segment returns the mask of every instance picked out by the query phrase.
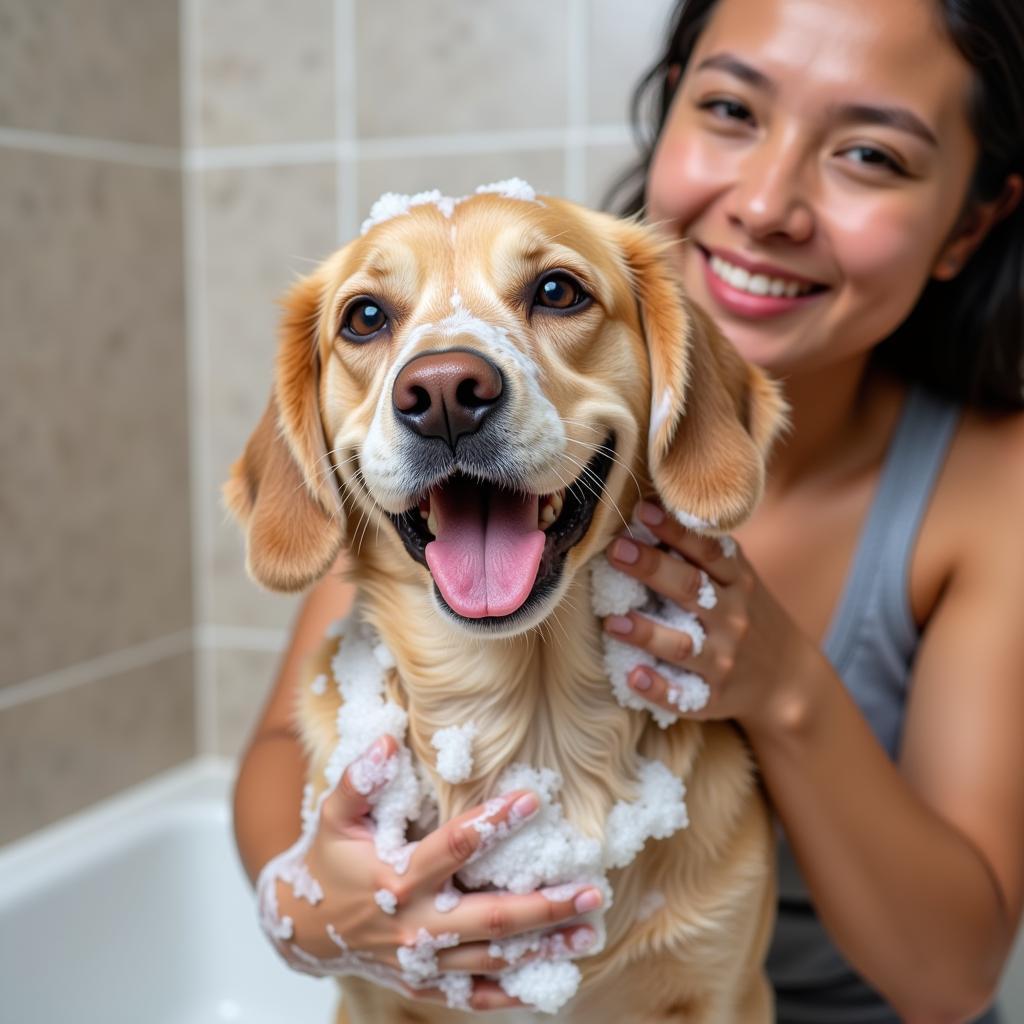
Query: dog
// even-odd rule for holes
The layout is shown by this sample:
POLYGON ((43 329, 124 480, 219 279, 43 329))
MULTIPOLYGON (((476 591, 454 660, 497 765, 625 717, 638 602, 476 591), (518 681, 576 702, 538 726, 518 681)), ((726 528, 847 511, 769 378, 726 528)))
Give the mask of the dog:
MULTIPOLYGON (((641 495, 656 496, 669 512, 720 537, 745 520, 761 495, 766 454, 786 415, 777 387, 726 343, 707 315, 684 297, 670 261, 671 244, 649 227, 584 208, 511 180, 457 200, 436 192, 380 198, 357 239, 332 255, 286 295, 271 402, 224 486, 225 501, 245 530, 249 575, 272 591, 297 592, 323 576, 344 546, 359 596, 358 619, 383 651, 381 693, 404 712, 405 741, 441 823, 497 794, 511 765, 527 765, 558 780, 559 813, 578 835, 602 841, 611 810, 635 797, 643 766, 656 762, 685 785, 688 826, 647 843, 626 862, 606 861, 609 896, 599 949, 575 961, 579 988, 561 1008, 560 1019, 575 1022, 673 1021, 764 1024, 773 1019, 772 994, 762 969, 776 904, 771 819, 749 750, 733 724, 680 719, 666 729, 614 699, 602 656, 602 630, 588 598, 589 572, 641 495), (456 776, 442 770, 435 738, 444 728, 472 721, 472 767, 456 776)), ((352 635, 326 638, 300 691, 296 717, 311 761, 306 818, 337 777, 343 694, 322 682, 354 652, 352 635)), ((459 1010, 414 1001, 361 977, 342 978, 341 1023, 462 1020, 459 1010)), ((496 1021, 525 1019, 517 1011, 495 1014, 496 1021)))

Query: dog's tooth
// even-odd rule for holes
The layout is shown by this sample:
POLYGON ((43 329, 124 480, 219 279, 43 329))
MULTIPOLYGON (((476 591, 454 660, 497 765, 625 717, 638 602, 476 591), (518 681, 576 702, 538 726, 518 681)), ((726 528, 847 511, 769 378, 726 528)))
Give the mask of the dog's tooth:
POLYGON ((437 516, 432 506, 427 517, 427 527, 430 533, 436 537, 438 532, 437 516))
POLYGON ((549 507, 551 508, 555 519, 561 513, 563 505, 564 497, 562 492, 557 492, 548 499, 550 503, 549 507))
POLYGON ((543 528, 549 527, 554 522, 557 517, 551 504, 547 503, 540 509, 539 518, 539 525, 543 528))

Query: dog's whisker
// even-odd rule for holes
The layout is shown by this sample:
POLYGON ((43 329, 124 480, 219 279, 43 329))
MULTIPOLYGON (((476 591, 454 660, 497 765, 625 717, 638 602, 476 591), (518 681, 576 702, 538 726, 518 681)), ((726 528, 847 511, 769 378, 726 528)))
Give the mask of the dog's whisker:
POLYGON ((624 527, 628 530, 628 524, 617 504, 604 493, 604 481, 584 464, 566 452, 562 452, 561 456, 576 465, 581 470, 578 481, 590 491, 598 501, 613 509, 623 523, 624 527), (594 478, 600 489, 596 491, 592 484, 588 481, 588 477, 594 478))
POLYGON ((620 459, 612 449, 605 445, 595 445, 579 439, 573 438, 569 438, 569 440, 588 449, 608 456, 614 464, 621 466, 631 478, 637 491, 637 499, 641 500, 643 496, 643 491, 636 476, 626 463, 620 459))

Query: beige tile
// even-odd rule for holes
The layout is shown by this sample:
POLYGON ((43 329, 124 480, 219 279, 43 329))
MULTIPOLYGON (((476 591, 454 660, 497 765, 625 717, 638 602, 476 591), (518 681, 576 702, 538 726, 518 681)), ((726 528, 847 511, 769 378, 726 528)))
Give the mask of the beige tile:
POLYGON ((658 59, 665 44, 669 17, 676 4, 673 0, 645 0, 641 3, 625 3, 621 0, 590 0, 588 27, 588 58, 587 106, 590 123, 627 123, 629 119, 629 105, 633 89, 642 75, 658 59))
POLYGON ((567 113, 567 4, 542 0, 489 0, 485 3, 455 2, 448 0, 357 0, 356 56, 359 133, 362 137, 549 129, 565 126, 567 113))
POLYGON ((219 649, 213 652, 216 718, 215 741, 215 753, 236 758, 244 748, 273 686, 282 653, 264 651, 219 649))
POLYGON ((0 126, 105 139, 177 146, 180 134, 179 95, 179 3, 166 0, 106 0, 102 3, 83 3, 78 0, 47 0, 41 3, 19 0, 0 5, 0 126))
POLYGON ((617 194, 612 205, 607 204, 609 190, 625 171, 631 168, 637 160, 637 149, 631 145, 595 145, 586 148, 586 204, 598 209, 606 209, 617 214, 625 197, 632 194, 632 188, 617 194))
POLYGON ((202 180, 205 226, 203 340, 207 352, 210 437, 203 439, 209 473, 200 502, 210 523, 212 546, 209 572, 211 623, 222 625, 275 627, 284 625, 294 609, 296 598, 264 593, 245 576, 241 535, 233 522, 228 522, 220 501, 220 486, 264 410, 271 389, 280 297, 298 275, 307 274, 335 245, 335 168, 329 165, 235 169, 207 172, 202 180))
POLYGON ((0 711, 0 843, 12 840, 194 756, 192 655, 183 653, 142 668, 0 711))
POLYGON ((174 172, 18 152, 0 149, 0 171, 5 200, 0 206, 0 232, 8 258, 0 278, 0 516, 3 550, 0 566, 0 684, 20 681, 191 626, 190 519, 180 176, 174 172))
POLYGON ((200 52, 199 59, 200 136, 202 145, 244 145, 334 139, 335 130, 335 104, 333 0, 293 0, 285 5, 277 0, 200 0, 199 17, 200 52))

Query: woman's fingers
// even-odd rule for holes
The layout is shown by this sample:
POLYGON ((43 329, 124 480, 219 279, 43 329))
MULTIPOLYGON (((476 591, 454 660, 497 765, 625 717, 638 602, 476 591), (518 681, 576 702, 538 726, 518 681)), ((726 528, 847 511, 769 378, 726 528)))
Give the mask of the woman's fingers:
POLYGON ((739 564, 736 554, 738 549, 736 543, 729 537, 720 538, 696 532, 686 527, 658 506, 648 502, 641 502, 636 509, 637 516, 655 535, 659 540, 678 552, 687 560, 704 569, 714 581, 727 585, 735 582, 739 574, 739 564))
POLYGON ((538 948, 530 951, 512 961, 501 955, 492 942, 480 942, 466 943, 438 953, 439 968, 443 971, 466 971, 476 974, 497 974, 535 959, 547 956, 553 953, 581 955, 592 946, 596 938, 595 930, 586 924, 572 928, 566 928, 541 937, 537 941, 538 948))
POLYGON ((454 818, 422 839, 413 853, 407 877, 408 887, 413 890, 427 889, 433 894, 472 857, 518 828, 533 816, 540 807, 536 794, 526 790, 519 790, 488 801, 454 818))
MULTIPOLYGON (((472 991, 468 1001, 471 1008, 475 1011, 485 1011, 521 1007, 526 1005, 517 998, 507 995, 495 980, 483 978, 473 978, 472 991)), ((409 998, 421 1001, 446 1005, 448 1000, 444 991, 438 988, 414 988, 405 985, 405 991, 409 998)))
POLYGON ((689 633, 663 624, 636 612, 632 612, 625 616, 610 616, 605 621, 605 629, 614 638, 647 651, 657 659, 706 677, 711 667, 707 662, 707 654, 696 654, 694 639, 689 633))
POLYGON ((389 762, 398 750, 398 744, 394 737, 383 734, 364 753, 349 765, 336 788, 326 799, 321 812, 321 818, 334 832, 343 837, 356 830, 362 838, 365 828, 362 820, 370 811, 369 797, 383 786, 394 775, 394 766, 389 762))
POLYGON ((456 931, 464 942, 484 941, 489 942, 503 939, 529 931, 551 928, 581 914, 597 909, 604 902, 601 892, 592 886, 582 884, 578 886, 563 886, 520 895, 504 892, 463 894, 458 907, 442 917, 436 926, 443 930, 456 931))
POLYGON ((606 552, 610 562, 614 567, 639 580, 648 587, 679 606, 695 612, 713 607, 717 602, 715 586, 708 574, 684 558, 621 536, 611 544, 606 552))

